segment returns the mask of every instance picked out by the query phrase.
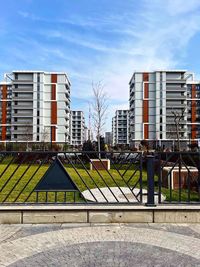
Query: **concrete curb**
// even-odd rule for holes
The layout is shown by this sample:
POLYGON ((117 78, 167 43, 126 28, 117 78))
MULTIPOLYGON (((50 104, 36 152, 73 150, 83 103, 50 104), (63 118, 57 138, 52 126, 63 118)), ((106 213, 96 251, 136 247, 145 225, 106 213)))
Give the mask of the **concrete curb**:
POLYGON ((89 205, 81 204, 79 205, 6 205, 0 206, 0 224, 28 224, 51 223, 200 223, 200 205, 161 205, 154 207, 150 207, 134 205, 89 205))

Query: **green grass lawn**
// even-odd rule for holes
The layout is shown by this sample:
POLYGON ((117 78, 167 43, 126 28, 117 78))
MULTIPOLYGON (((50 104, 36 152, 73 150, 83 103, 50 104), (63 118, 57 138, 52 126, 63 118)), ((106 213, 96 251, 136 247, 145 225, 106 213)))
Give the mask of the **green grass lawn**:
MULTIPOLYGON (((26 202, 35 202, 37 197, 36 192, 32 192, 49 167, 49 165, 45 164, 38 170, 39 164, 33 164, 29 169, 27 164, 22 164, 17 170, 18 164, 11 164, 6 171, 6 168, 9 161, 7 159, 0 164, 0 203, 8 203, 15 202, 19 203, 26 202)), ((68 173, 81 192, 89 188, 104 187, 108 186, 113 187, 119 186, 122 187, 126 187, 128 182, 129 181, 129 186, 134 186, 139 179, 140 174, 138 170, 130 181, 129 180, 130 178, 134 171, 134 166, 125 172, 126 166, 125 165, 121 166, 117 165, 120 169, 119 171, 112 169, 108 172, 104 170, 99 172, 99 174, 95 171, 89 171, 89 163, 87 166, 87 171, 83 169, 81 165, 76 165, 76 172, 71 166, 67 165, 65 167, 68 173)), ((49 192, 47 202, 54 202, 56 197, 58 202, 64 202, 65 198, 65 192, 59 192, 55 194, 55 192, 49 192)), ((78 192, 74 195, 73 191, 66 194, 66 202, 74 202, 74 197, 76 202, 83 202, 84 200, 78 192)), ((142 173, 143 188, 147 188, 147 175, 144 169, 142 173)), ((46 192, 41 192, 38 196, 38 202, 46 202, 46 192)), ((162 193, 166 196, 166 200, 169 200, 170 194, 169 190, 165 188, 162 188, 162 193)), ((173 190, 172 195, 172 200, 177 201, 179 196, 177 190, 173 190)), ((187 201, 188 194, 186 190, 182 190, 182 201, 187 201)), ((194 201, 199 201, 198 194, 193 192, 190 197, 194 201)), ((137 186, 139 189, 139 184, 137 186)))
MULTIPOLYGON (((4 171, 7 166, 7 162, 0 165, 0 175, 4 172, 4 173, 0 179, 0 202, 24 202, 25 200, 29 202, 35 202, 36 198, 36 193, 34 192, 30 194, 36 186, 49 167, 49 165, 44 165, 37 171, 39 164, 32 165, 28 170, 28 164, 22 164, 17 170, 18 164, 11 164, 5 172, 4 171), (11 179, 9 180, 10 175, 11 179)), ((72 179, 76 185, 79 189, 81 191, 98 187, 105 187, 108 185, 109 187, 120 186, 126 186, 126 183, 129 179, 133 172, 133 168, 124 173, 125 172, 124 168, 120 169, 119 171, 112 169, 108 172, 103 170, 104 171, 99 171, 99 175, 96 171, 90 171, 88 167, 86 172, 80 165, 76 165, 76 171, 70 166, 65 166, 65 168, 72 179), (122 179, 121 175, 124 174, 122 179)), ((139 178, 139 172, 136 173, 129 183, 130 186, 133 186, 139 178)), ((48 193, 48 202, 54 201, 55 197, 55 193, 48 193)), ((63 202, 64 193, 57 193, 57 201, 63 202)), ((39 193, 39 201, 45 201, 46 193, 39 193)), ((67 193, 67 197, 69 202, 73 201, 73 193, 67 193)), ((78 194, 77 193, 76 200, 83 201, 78 194)), ((146 173, 144 172, 143 180, 146 180, 146 173)))

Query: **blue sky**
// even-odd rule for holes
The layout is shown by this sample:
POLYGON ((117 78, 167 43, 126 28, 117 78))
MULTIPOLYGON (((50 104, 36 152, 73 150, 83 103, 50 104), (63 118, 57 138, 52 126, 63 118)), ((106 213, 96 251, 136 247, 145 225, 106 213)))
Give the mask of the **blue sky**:
POLYGON ((9 72, 15 69, 35 69, 51 71, 66 71, 72 84, 71 91, 72 109, 83 109, 87 119, 88 103, 91 99, 92 91, 91 86, 92 82, 102 81, 109 98, 109 109, 106 130, 111 130, 111 119, 116 109, 128 108, 129 87, 128 83, 134 70, 152 70, 164 68, 172 68, 187 69, 200 74, 199 52, 200 44, 200 0, 194 0, 187 1, 181 0, 92 0, 0 0, 1 4, 0 29, 0 73, 2 78, 4 72, 9 72))

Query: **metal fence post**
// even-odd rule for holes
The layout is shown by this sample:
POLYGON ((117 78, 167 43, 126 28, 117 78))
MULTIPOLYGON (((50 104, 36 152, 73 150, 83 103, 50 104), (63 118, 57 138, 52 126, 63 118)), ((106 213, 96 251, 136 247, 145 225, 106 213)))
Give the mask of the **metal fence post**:
POLYGON ((146 206, 156 206, 155 204, 154 195, 155 191, 154 193, 154 167, 155 157, 151 155, 147 155, 147 191, 148 189, 147 197, 147 201, 146 206))

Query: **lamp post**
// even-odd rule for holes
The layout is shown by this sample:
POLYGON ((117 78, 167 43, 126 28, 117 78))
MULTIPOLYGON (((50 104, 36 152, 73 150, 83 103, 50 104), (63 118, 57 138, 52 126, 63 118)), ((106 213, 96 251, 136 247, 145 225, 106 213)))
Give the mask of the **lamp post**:
POLYGON ((51 148, 51 152, 52 150, 53 145, 52 142, 52 124, 50 127, 50 138, 51 148))
POLYGON ((54 125, 53 127, 51 124, 50 129, 50 134, 51 148, 51 152, 53 148, 53 139, 52 141, 53 137, 52 139, 53 135, 53 131, 52 130, 54 126, 55 130, 59 128, 58 127, 54 125))
POLYGON ((67 138, 67 133, 65 133, 65 149, 66 151, 67 138))
POLYGON ((191 150, 192 149, 191 146, 191 133, 189 133, 189 149, 191 150))

